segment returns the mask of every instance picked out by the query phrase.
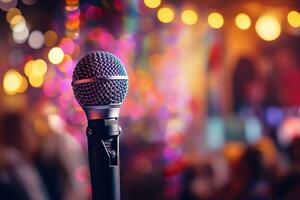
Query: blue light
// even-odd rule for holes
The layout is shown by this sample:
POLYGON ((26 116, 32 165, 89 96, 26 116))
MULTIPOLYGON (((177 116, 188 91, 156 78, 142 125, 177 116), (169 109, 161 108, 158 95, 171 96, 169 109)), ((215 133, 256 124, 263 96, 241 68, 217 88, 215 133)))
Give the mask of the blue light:
POLYGON ((217 150, 221 148, 224 143, 225 139, 225 131, 224 124, 223 120, 219 117, 210 117, 207 122, 206 135, 208 148, 212 150, 217 150))
POLYGON ((281 109, 277 107, 270 107, 266 109, 265 113, 265 117, 267 124, 271 125, 273 127, 278 127, 281 123, 283 119, 283 113, 281 109))
POLYGON ((261 138, 262 134, 262 129, 260 121, 256 118, 254 117, 250 117, 246 119, 245 124, 245 136, 247 143, 253 144, 254 143, 255 143, 261 138))

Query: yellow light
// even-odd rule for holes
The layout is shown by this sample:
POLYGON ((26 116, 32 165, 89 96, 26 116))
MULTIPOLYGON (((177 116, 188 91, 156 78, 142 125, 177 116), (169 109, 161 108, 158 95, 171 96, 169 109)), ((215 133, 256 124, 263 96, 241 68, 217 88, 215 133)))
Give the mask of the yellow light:
POLYGON ((5 92, 10 95, 16 94, 20 88, 22 83, 22 75, 17 71, 12 69, 12 70, 7 71, 4 76, 3 83, 3 87, 5 92))
POLYGON ((39 59, 35 60, 32 66, 32 70, 30 76, 32 75, 35 76, 41 76, 45 75, 45 74, 47 71, 47 66, 46 62, 42 59, 39 59))
POLYGON ((55 47, 51 49, 48 54, 48 58, 50 62, 54 64, 58 64, 62 62, 64 57, 64 53, 62 49, 58 47, 55 47))
POLYGON ((161 5, 161 0, 144 0, 144 3, 147 7, 151 8, 155 8, 159 7, 160 3, 161 5))
POLYGON ((221 14, 217 12, 212 12, 214 13, 210 13, 208 17, 208 23, 212 28, 217 29, 221 28, 222 27, 224 23, 224 19, 222 15, 221 14))
POLYGON ((181 15, 181 18, 183 22, 184 23, 188 25, 192 25, 196 23, 198 20, 198 16, 196 12, 192 10, 191 10, 187 9, 189 10, 184 10, 181 15))
POLYGON ((42 86, 44 82, 44 77, 42 76, 38 76, 32 75, 30 76, 29 77, 29 82, 32 87, 34 87, 38 88, 42 86))
POLYGON ((288 14, 287 18, 288 22, 292 27, 296 28, 300 27, 300 13, 296 11, 290 11, 288 14))
POLYGON ((251 25, 251 21, 250 17, 247 14, 241 13, 237 15, 235 19, 236 26, 241 29, 244 30, 248 29, 251 25))
POLYGON ((24 68, 24 72, 27 77, 29 77, 32 72, 32 68, 34 61, 35 60, 30 60, 25 64, 24 68))
POLYGON ((14 16, 18 15, 21 15, 21 11, 20 10, 16 8, 13 8, 11 9, 7 12, 6 17, 7 22, 11 23, 10 22, 11 20, 14 16))
POLYGON ((26 91, 28 87, 28 83, 27 79, 23 76, 22 77, 21 85, 17 92, 22 93, 26 91))
POLYGON ((11 18, 9 22, 11 26, 12 27, 13 27, 17 24, 21 22, 24 22, 25 20, 25 19, 22 15, 18 14, 15 15, 11 18))
POLYGON ((263 40, 270 41, 277 39, 280 35, 281 31, 281 27, 278 21, 275 17, 266 15, 265 16, 261 16, 257 21, 255 27, 257 33, 263 40))
POLYGON ((157 16, 160 22, 161 21, 163 23, 169 23, 173 21, 174 17, 175 17, 174 12, 171 8, 165 7, 161 8, 160 8, 157 13, 157 16))
POLYGON ((76 20, 67 20, 65 24, 66 29, 70 30, 74 30, 79 28, 80 24, 80 20, 78 19, 74 19, 76 20))

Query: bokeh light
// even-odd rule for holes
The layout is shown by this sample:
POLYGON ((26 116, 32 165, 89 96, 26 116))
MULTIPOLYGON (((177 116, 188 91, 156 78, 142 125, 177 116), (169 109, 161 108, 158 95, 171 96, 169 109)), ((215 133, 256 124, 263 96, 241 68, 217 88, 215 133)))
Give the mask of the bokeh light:
POLYGON ((208 17, 208 22, 209 26, 215 29, 218 29, 222 27, 224 23, 224 19, 222 15, 221 14, 217 12, 212 12, 214 13, 210 13, 208 17))
POLYGON ((58 64, 62 62, 64 58, 64 53, 62 49, 58 47, 55 47, 51 49, 48 54, 48 58, 50 62, 54 64, 58 64))
POLYGON ((44 78, 45 77, 41 76, 30 75, 29 78, 29 82, 32 87, 40 88, 43 84, 44 82, 44 78))
POLYGON ((156 8, 160 6, 161 2, 161 0, 144 0, 144 3, 147 7, 152 8, 156 8))
POLYGON ((57 34, 53 31, 49 30, 50 31, 46 31, 44 35, 45 43, 46 46, 54 46, 56 43, 58 38, 57 34))
POLYGON ((47 70, 47 66, 46 62, 42 59, 38 59, 34 61, 32 65, 31 72, 29 76, 42 76, 46 74, 47 70))
POLYGON ((255 117, 251 117, 245 120, 245 137, 247 142, 251 144, 254 144, 260 140, 262 136, 262 129, 261 122, 255 117))
POLYGON ((78 28, 79 28, 80 24, 80 22, 79 17, 78 19, 72 20, 68 20, 65 25, 65 27, 69 30, 74 30, 78 28))
POLYGON ((31 33, 29 37, 28 42, 28 43, 30 47, 34 49, 38 49, 42 47, 44 43, 44 36, 42 32, 37 30, 32 32, 31 33))
POLYGON ((73 60, 71 56, 66 54, 65 55, 63 61, 59 64, 57 66, 62 72, 66 72, 70 71, 71 73, 73 65, 73 60))
POLYGON ((293 27, 296 28, 300 27, 300 13, 296 11, 292 10, 294 11, 290 11, 287 16, 288 23, 293 27))
POLYGON ((30 76, 32 72, 32 68, 34 63, 34 60, 29 60, 29 62, 28 60, 24 66, 24 72, 27 77, 29 77, 30 76))
POLYGON ((300 136, 300 118, 298 117, 287 117, 281 124, 279 128, 278 129, 277 135, 279 143, 282 145, 280 146, 286 147, 294 140, 292 139, 299 138, 300 136))
POLYGON ((267 15, 263 15, 265 16, 261 16, 257 21, 255 27, 257 33, 263 40, 267 41, 271 41, 277 39, 280 35, 281 31, 281 27, 278 21, 275 17, 267 15))
POLYGON ((25 18, 20 14, 16 14, 12 16, 9 21, 10 25, 13 26, 22 21, 25 21, 25 18))
MULTIPOLYGON (((90 20, 99 20, 101 17, 103 12, 99 7, 95 6, 89 6, 85 12, 84 14, 87 19, 90 20)), ((78 17, 77 18, 79 17, 75 15, 76 16, 72 15, 72 18, 78 17)), ((79 12, 77 12, 78 14, 79 16, 79 12)))
POLYGON ((9 24, 10 22, 14 16, 18 15, 22 15, 20 10, 17 8, 13 8, 9 10, 6 14, 6 19, 9 24))
POLYGON ((19 88, 17 92, 20 93, 24 93, 28 88, 28 83, 27 79, 23 76, 22 77, 21 86, 19 88))
POLYGON ((7 11, 13 8, 17 5, 18 0, 0 0, 0 9, 6 11, 7 11))
POLYGON ((24 60, 24 56, 25 58, 23 51, 20 49, 16 49, 12 51, 11 51, 9 55, 9 64, 12 66, 17 67, 22 64, 23 64, 24 60))
POLYGON ((62 133, 64 130, 65 125, 65 121, 57 114, 49 114, 47 118, 47 120, 49 127, 53 130, 58 133, 62 133))
POLYGON ((13 69, 11 69, 6 72, 3 79, 3 87, 6 94, 12 95, 16 94, 21 87, 23 82, 22 75, 17 71, 13 69))
POLYGON ((25 27, 25 29, 23 31, 19 32, 13 32, 13 40, 16 42, 14 43, 20 44, 24 43, 27 39, 29 35, 29 31, 27 27, 25 27))
POLYGON ((165 23, 169 23, 173 21, 175 16, 174 12, 171 8, 167 7, 163 7, 159 9, 157 13, 157 16, 160 22, 165 23))
POLYGON ((284 119, 284 114, 282 110, 278 107, 268 107, 270 108, 266 108, 265 113, 266 124, 267 122, 269 126, 273 127, 277 127, 281 124, 283 119, 284 119))
POLYGON ((11 28, 13 32, 20 32, 24 31, 27 27, 26 25, 26 21, 21 21, 12 27, 11 28))
POLYGON ((77 6, 79 2, 79 0, 65 0, 65 3, 70 6, 77 6))
POLYGON ((241 13, 237 15, 235 19, 235 23, 238 28, 244 30, 249 29, 249 28, 251 25, 251 21, 250 17, 246 14, 245 13, 241 13))
POLYGON ((193 10, 187 9, 188 10, 184 10, 181 15, 181 18, 183 22, 184 23, 188 25, 192 25, 196 23, 198 21, 198 17, 197 13, 193 10))
POLYGON ((63 38, 60 43, 59 46, 63 51, 65 53, 71 55, 73 53, 75 46, 75 44, 72 39, 65 37, 67 38, 63 38))
POLYGON ((21 32, 25 30, 23 29, 27 28, 26 23, 26 22, 25 18, 21 15, 17 15, 13 16, 9 22, 10 24, 11 30, 14 32, 21 32))

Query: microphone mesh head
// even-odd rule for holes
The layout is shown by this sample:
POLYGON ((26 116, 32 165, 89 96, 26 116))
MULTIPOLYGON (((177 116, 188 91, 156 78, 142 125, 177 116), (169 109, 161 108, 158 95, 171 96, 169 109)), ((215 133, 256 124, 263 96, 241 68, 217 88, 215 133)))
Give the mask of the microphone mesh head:
POLYGON ((108 78, 118 76, 128 76, 125 68, 121 61, 117 57, 110 53, 101 51, 97 51, 89 54, 80 59, 73 72, 73 78, 72 85, 74 94, 77 101, 81 106, 91 106, 117 104, 122 104, 126 96, 128 88, 128 79, 106 79, 108 78), (82 81, 83 80, 96 80, 92 81, 83 82, 79 83, 78 81, 82 81))

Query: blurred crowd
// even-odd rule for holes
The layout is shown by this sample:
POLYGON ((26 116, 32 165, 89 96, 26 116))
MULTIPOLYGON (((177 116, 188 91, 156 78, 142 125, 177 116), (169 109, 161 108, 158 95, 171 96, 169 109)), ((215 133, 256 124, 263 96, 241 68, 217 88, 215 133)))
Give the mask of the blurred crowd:
POLYGON ((44 135, 39 135, 34 129, 29 116, 21 112, 10 111, 8 112, 3 112, 0 121, 0 128, 1 132, 0 137, 0 199, 7 200, 48 200, 77 199, 75 200, 87 199, 87 189, 85 181, 87 174, 85 157, 81 147, 75 139, 68 134, 62 133, 56 133, 50 130, 44 135))
MULTIPOLYGON (((195 162, 190 158, 185 158, 171 166, 163 166, 160 160, 163 143, 156 143, 146 146, 131 141, 135 152, 130 152, 130 148, 124 151, 122 167, 122 183, 124 199, 136 200, 140 199, 147 200, 177 199, 188 200, 212 200, 216 199, 233 200, 259 200, 276 199, 295 200, 300 199, 300 138, 295 138, 289 146, 283 151, 278 151, 271 138, 264 136, 256 145, 247 145, 240 143, 227 143, 220 152, 211 153, 195 162), (168 192, 167 181, 175 177, 179 177, 179 188, 175 188, 178 197, 173 197, 168 192), (149 159, 154 164, 149 168, 149 159)), ((52 200, 67 199, 80 200, 88 199, 90 194, 88 183, 88 175, 86 159, 78 143, 67 134, 57 133, 51 133, 41 136, 34 133, 34 129, 30 126, 30 122, 23 113, 11 112, 2 114, 0 122, 1 129, 0 192, 1 199, 14 200, 52 200)))
POLYGON ((285 157, 278 152, 274 155, 269 155, 269 152, 261 148, 270 148, 263 143, 270 143, 270 139, 264 138, 261 145, 253 146, 244 146, 237 158, 224 160, 226 165, 221 165, 215 160, 212 162, 205 162, 196 166, 191 166, 184 173, 185 187, 182 194, 182 199, 190 200, 203 199, 212 199, 241 200, 276 199, 295 200, 300 198, 300 170, 299 166, 300 146, 300 139, 295 139, 287 149, 288 153, 287 157, 285 157), (219 174, 218 170, 224 171, 222 168, 227 167, 228 172, 227 177, 220 185, 216 176, 219 174))

